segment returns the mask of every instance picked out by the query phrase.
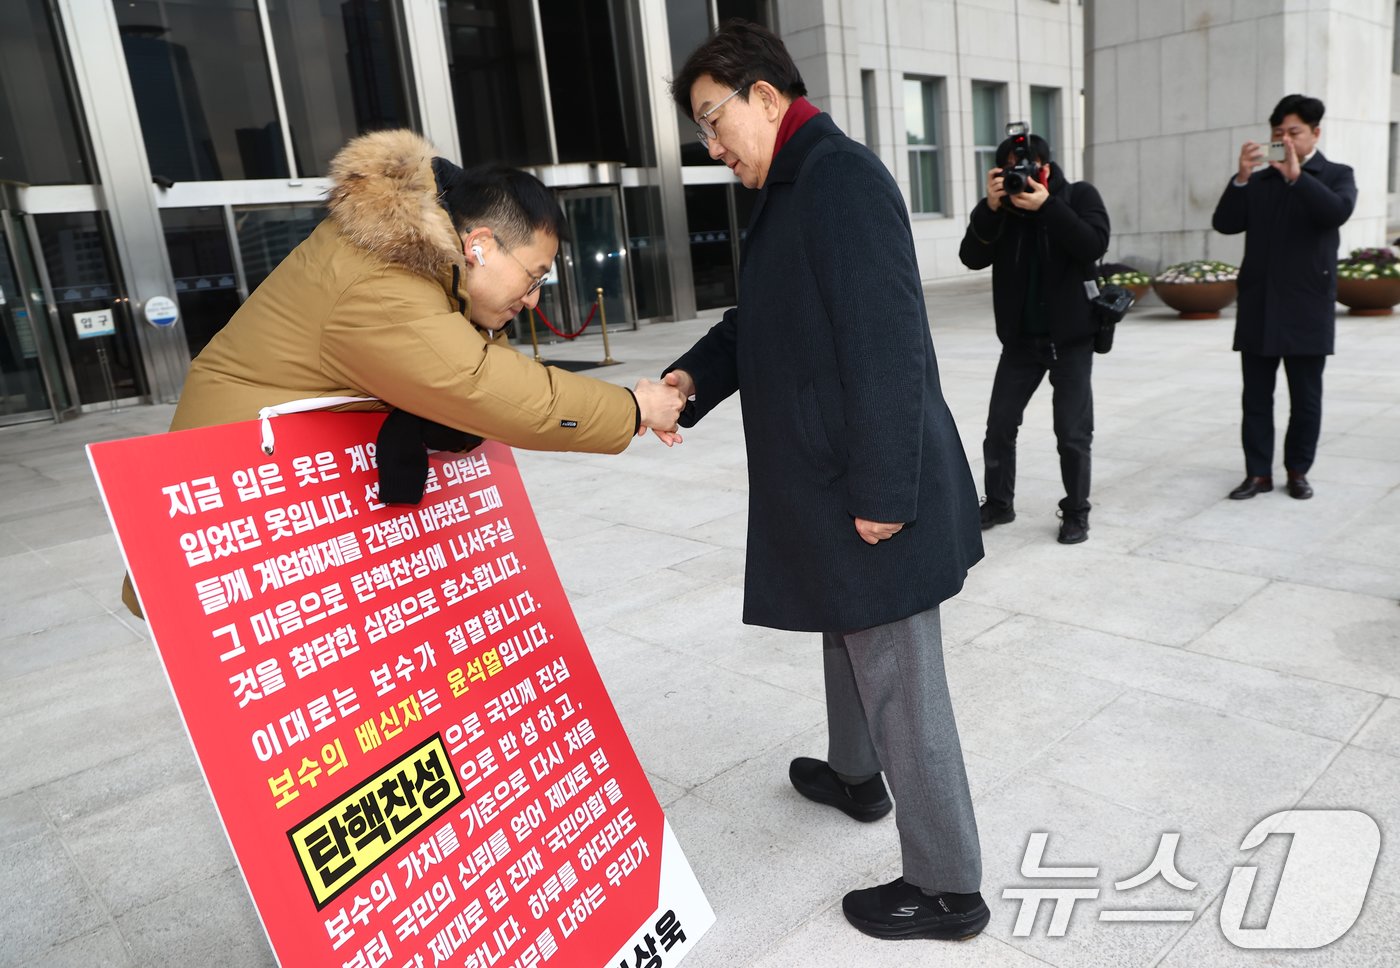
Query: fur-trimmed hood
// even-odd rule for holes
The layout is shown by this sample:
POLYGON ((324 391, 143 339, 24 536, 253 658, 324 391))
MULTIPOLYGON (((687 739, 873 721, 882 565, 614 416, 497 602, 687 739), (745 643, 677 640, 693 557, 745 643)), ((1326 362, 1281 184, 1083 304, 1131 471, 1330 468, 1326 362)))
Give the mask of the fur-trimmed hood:
POLYGON ((329 176, 332 184, 327 205, 330 217, 348 241, 410 271, 435 279, 452 266, 465 267, 461 243, 445 209, 438 203, 439 192, 431 161, 438 153, 428 141, 409 129, 373 132, 350 141, 331 161, 329 176))

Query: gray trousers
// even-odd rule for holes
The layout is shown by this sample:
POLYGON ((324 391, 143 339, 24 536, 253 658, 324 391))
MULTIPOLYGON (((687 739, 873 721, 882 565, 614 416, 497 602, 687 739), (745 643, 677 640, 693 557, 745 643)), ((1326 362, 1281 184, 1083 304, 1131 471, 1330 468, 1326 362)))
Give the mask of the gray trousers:
POLYGON ((896 822, 900 840, 905 881, 930 891, 972 893, 981 890, 981 855, 973 807, 944 669, 939 609, 935 608, 893 623, 851 633, 823 633, 823 647, 829 735, 828 764, 837 772, 857 777, 883 771, 897 803, 896 822))

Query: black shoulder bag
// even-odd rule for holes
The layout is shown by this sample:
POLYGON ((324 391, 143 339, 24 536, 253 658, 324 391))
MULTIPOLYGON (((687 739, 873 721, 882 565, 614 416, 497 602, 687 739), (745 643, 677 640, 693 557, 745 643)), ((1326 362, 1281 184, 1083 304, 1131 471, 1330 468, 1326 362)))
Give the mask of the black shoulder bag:
MULTIPOLYGON (((1135 302, 1135 298, 1131 291, 1119 285, 1108 283, 1101 287, 1098 283, 1101 262, 1097 261, 1089 267, 1084 283, 1086 295, 1090 302, 1097 326, 1094 336, 1094 352, 1106 355, 1112 348, 1117 324, 1126 314, 1135 302)), ((1072 194, 1067 194, 1067 204, 1072 194)))
POLYGON ((1097 262, 1091 269, 1091 274, 1084 284, 1097 324, 1094 340, 1094 351, 1104 355, 1112 349, 1116 326, 1134 304, 1135 298, 1130 290, 1116 284, 1108 283, 1100 287, 1097 280, 1099 270, 1097 262))

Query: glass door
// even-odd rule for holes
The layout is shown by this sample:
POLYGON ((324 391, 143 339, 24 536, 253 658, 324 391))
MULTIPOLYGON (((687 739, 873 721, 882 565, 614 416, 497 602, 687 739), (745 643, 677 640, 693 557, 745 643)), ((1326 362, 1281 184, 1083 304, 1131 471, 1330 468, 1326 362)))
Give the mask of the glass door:
POLYGON ((733 306, 737 301, 737 259, 733 237, 734 217, 730 207, 732 187, 724 184, 685 185, 686 214, 690 240, 690 252, 697 310, 706 310, 733 306))
POLYGON ((117 407, 121 404, 139 402, 146 391, 128 299, 103 212, 78 212, 26 215, 32 221, 36 255, 42 263, 49 300, 54 309, 52 331, 62 349, 76 388, 77 404, 86 408, 117 407))
POLYGON ((75 412, 73 389, 65 378, 65 369, 52 336, 50 303, 35 261, 23 216, 0 208, 0 425, 62 418, 75 412))
POLYGON ((225 210, 217 205, 197 208, 162 208, 161 213, 165 239, 175 279, 175 294, 179 305, 181 321, 191 358, 195 357, 226 324, 241 304, 237 267, 231 245, 225 210))
MULTIPOLYGON (((619 186, 604 186, 562 190, 558 192, 572 239, 562 243, 565 321, 569 327, 568 332, 578 332, 588 319, 600 288, 603 292, 603 308, 610 329, 636 329, 631 272, 628 262, 619 186)), ((589 331, 591 335, 600 323, 595 317, 589 331)))

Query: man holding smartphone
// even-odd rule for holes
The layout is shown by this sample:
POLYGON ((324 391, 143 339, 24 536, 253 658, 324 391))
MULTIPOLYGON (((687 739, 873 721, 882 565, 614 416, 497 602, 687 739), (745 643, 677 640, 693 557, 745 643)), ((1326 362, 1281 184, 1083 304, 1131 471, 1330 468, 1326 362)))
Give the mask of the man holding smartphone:
POLYGON ((1282 451, 1289 495, 1296 499, 1308 499, 1314 494, 1306 476, 1313 462, 1321 423, 1322 375, 1326 357, 1334 352, 1336 275, 1339 228, 1351 215, 1358 195, 1351 167, 1327 160, 1316 147, 1325 108, 1319 99, 1293 93, 1280 100, 1270 118, 1272 142, 1269 151, 1251 140, 1242 145, 1237 174, 1225 189, 1213 216, 1213 228, 1224 234, 1246 233, 1244 261, 1238 279, 1238 304, 1233 348, 1242 355, 1242 439, 1247 477, 1228 497, 1240 501, 1273 489, 1272 468, 1274 449, 1273 396, 1278 367, 1282 360, 1289 385, 1290 417, 1282 451))

